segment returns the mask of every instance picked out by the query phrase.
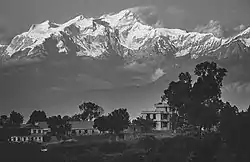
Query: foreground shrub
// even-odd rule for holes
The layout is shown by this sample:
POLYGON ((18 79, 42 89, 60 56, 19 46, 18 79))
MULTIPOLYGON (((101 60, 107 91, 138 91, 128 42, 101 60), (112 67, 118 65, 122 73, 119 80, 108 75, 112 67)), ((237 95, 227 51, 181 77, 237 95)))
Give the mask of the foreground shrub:
POLYGON ((159 142, 154 136, 143 136, 145 137, 141 137, 138 142, 137 145, 139 148, 142 148, 146 150, 147 151, 151 150, 155 150, 159 144, 160 140, 159 142))

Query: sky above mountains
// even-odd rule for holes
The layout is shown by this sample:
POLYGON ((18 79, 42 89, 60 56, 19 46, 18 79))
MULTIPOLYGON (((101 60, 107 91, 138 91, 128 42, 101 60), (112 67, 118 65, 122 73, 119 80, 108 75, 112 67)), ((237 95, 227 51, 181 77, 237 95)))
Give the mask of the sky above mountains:
MULTIPOLYGON (((87 16, 98 16, 105 13, 116 12, 128 8, 138 6, 155 6, 155 10, 166 27, 171 28, 192 29, 201 24, 205 24, 212 20, 217 20, 228 27, 237 26, 241 24, 248 25, 250 21, 249 13, 250 1, 248 0, 174 0, 70 0, 72 1, 64 0, 21 0, 23 1, 15 0, 1 0, 0 11, 0 37, 9 40, 13 35, 27 30, 32 25, 30 24, 40 23, 45 20, 50 20, 58 23, 62 23, 80 14, 87 16)), ((151 21, 153 21, 154 17, 151 21)))
MULTIPOLYGON (((53 71, 49 74, 43 75, 52 69, 58 72, 62 64, 66 70, 68 65, 64 61, 53 64, 52 68, 44 69, 39 65, 22 73, 22 69, 14 67, 11 71, 12 75, 8 72, 0 76, 0 106, 0 114, 7 113, 13 109, 23 113, 27 118, 34 109, 43 109, 50 115, 61 113, 62 114, 72 114, 78 111, 78 105, 83 101, 91 100, 102 106, 108 111, 121 107, 127 108, 132 112, 134 117, 143 109, 151 109, 154 103, 159 101, 164 88, 166 88, 169 80, 163 79, 154 84, 140 87, 128 85, 123 85, 128 87, 116 88, 116 83, 132 83, 146 75, 143 71, 146 67, 138 67, 136 73, 137 79, 132 75, 125 72, 115 71, 110 75, 101 74, 99 65, 92 67, 99 72, 94 75, 74 74, 73 80, 65 80, 65 77, 57 78, 53 78, 53 71), (101 77, 96 74, 104 75, 101 77)), ((58 23, 62 23, 82 13, 85 17, 99 16, 104 13, 117 12, 123 9, 139 6, 150 6, 148 10, 141 10, 141 14, 146 16, 145 18, 149 24, 153 24, 160 20, 163 22, 159 25, 169 28, 177 28, 191 30, 199 25, 206 24, 211 20, 218 20, 223 25, 229 28, 241 27, 239 25, 249 26, 250 22, 250 1, 248 0, 70 0, 5 0, 1 0, 0 11, 0 40, 8 41, 15 35, 22 32, 27 31, 31 24, 41 23, 46 20, 50 20, 58 23)), ((248 99, 250 95, 250 84, 246 82, 235 81, 227 85, 223 90, 227 99, 243 108, 249 105, 248 99)), ((239 73, 246 72, 246 70, 239 71, 240 67, 236 67, 234 73, 239 73)), ((68 71, 69 75, 78 67, 71 67, 72 69, 68 71)), ((176 74, 171 77, 176 79, 176 74)), ((162 71, 158 70, 156 75, 162 71)), ((108 66, 106 71, 110 70, 108 66)), ((61 71, 67 73, 67 70, 61 71)))

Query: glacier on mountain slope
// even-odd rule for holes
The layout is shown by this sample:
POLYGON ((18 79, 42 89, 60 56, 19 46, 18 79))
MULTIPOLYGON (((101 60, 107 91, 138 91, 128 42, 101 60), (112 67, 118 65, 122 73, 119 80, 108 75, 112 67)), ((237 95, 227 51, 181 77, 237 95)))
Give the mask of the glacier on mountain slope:
POLYGON ((219 38, 210 33, 189 32, 178 29, 155 28, 144 23, 135 13, 128 9, 115 14, 110 14, 104 15, 99 18, 86 18, 81 15, 63 24, 59 24, 53 23, 47 20, 40 24, 32 25, 28 32, 23 33, 14 37, 8 46, 0 46, 0 52, 2 53, 2 57, 9 59, 14 58, 18 60, 27 57, 32 57, 47 53, 45 45, 48 39, 52 39, 56 41, 55 47, 59 53, 69 54, 72 48, 69 43, 73 44, 76 49, 76 55, 81 56, 100 57, 107 53, 115 53, 128 60, 135 60, 154 55, 157 51, 163 54, 172 55, 179 57, 188 55, 192 58, 196 58, 216 52, 220 53, 225 48, 230 47, 236 50, 238 49, 236 45, 239 40, 245 46, 243 49, 249 52, 250 40, 250 28, 248 28, 237 35, 229 38, 219 38))

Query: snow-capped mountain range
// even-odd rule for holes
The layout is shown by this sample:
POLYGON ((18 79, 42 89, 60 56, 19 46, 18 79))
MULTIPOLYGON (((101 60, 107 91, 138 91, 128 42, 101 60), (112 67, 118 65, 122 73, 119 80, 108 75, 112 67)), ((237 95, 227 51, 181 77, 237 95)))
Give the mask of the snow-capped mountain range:
POLYGON ((139 59, 153 57, 157 55, 167 55, 176 57, 187 56, 192 59, 196 59, 202 56, 210 56, 219 59, 230 57, 232 55, 240 57, 250 52, 250 27, 234 36, 227 38, 219 38, 216 34, 210 33, 188 32, 183 30, 177 29, 158 28, 147 25, 132 9, 127 9, 115 14, 110 14, 104 15, 98 18, 87 18, 81 15, 63 24, 57 24, 47 20, 40 24, 32 25, 28 31, 14 37, 9 45, 0 45, 0 57, 3 64, 12 61, 45 59, 52 51, 64 55, 86 56, 98 59, 102 59, 110 55, 117 55, 128 62, 132 62, 139 59))

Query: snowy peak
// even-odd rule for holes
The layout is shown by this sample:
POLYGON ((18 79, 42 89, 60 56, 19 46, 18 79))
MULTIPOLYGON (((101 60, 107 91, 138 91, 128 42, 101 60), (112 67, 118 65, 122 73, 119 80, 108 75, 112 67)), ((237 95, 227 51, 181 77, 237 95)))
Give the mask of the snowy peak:
POLYGON ((178 29, 174 29, 160 28, 149 25, 136 13, 139 9, 127 9, 115 14, 107 14, 97 18, 87 18, 81 15, 74 18, 62 24, 57 24, 47 20, 40 24, 33 24, 28 31, 14 37, 10 44, 7 46, 0 47, 3 59, 5 62, 9 60, 36 59, 43 59, 52 53, 64 54, 71 54, 77 56, 87 56, 101 59, 111 55, 117 55, 130 63, 139 59, 154 57, 162 55, 178 57, 185 56, 190 56, 190 58, 198 58, 204 56, 208 56, 220 58, 230 57, 230 51, 237 55, 241 55, 241 53, 249 53, 250 41, 250 28, 248 28, 233 37, 223 38, 221 34, 223 30, 218 21, 210 21, 208 25, 197 27, 193 33, 178 29))

